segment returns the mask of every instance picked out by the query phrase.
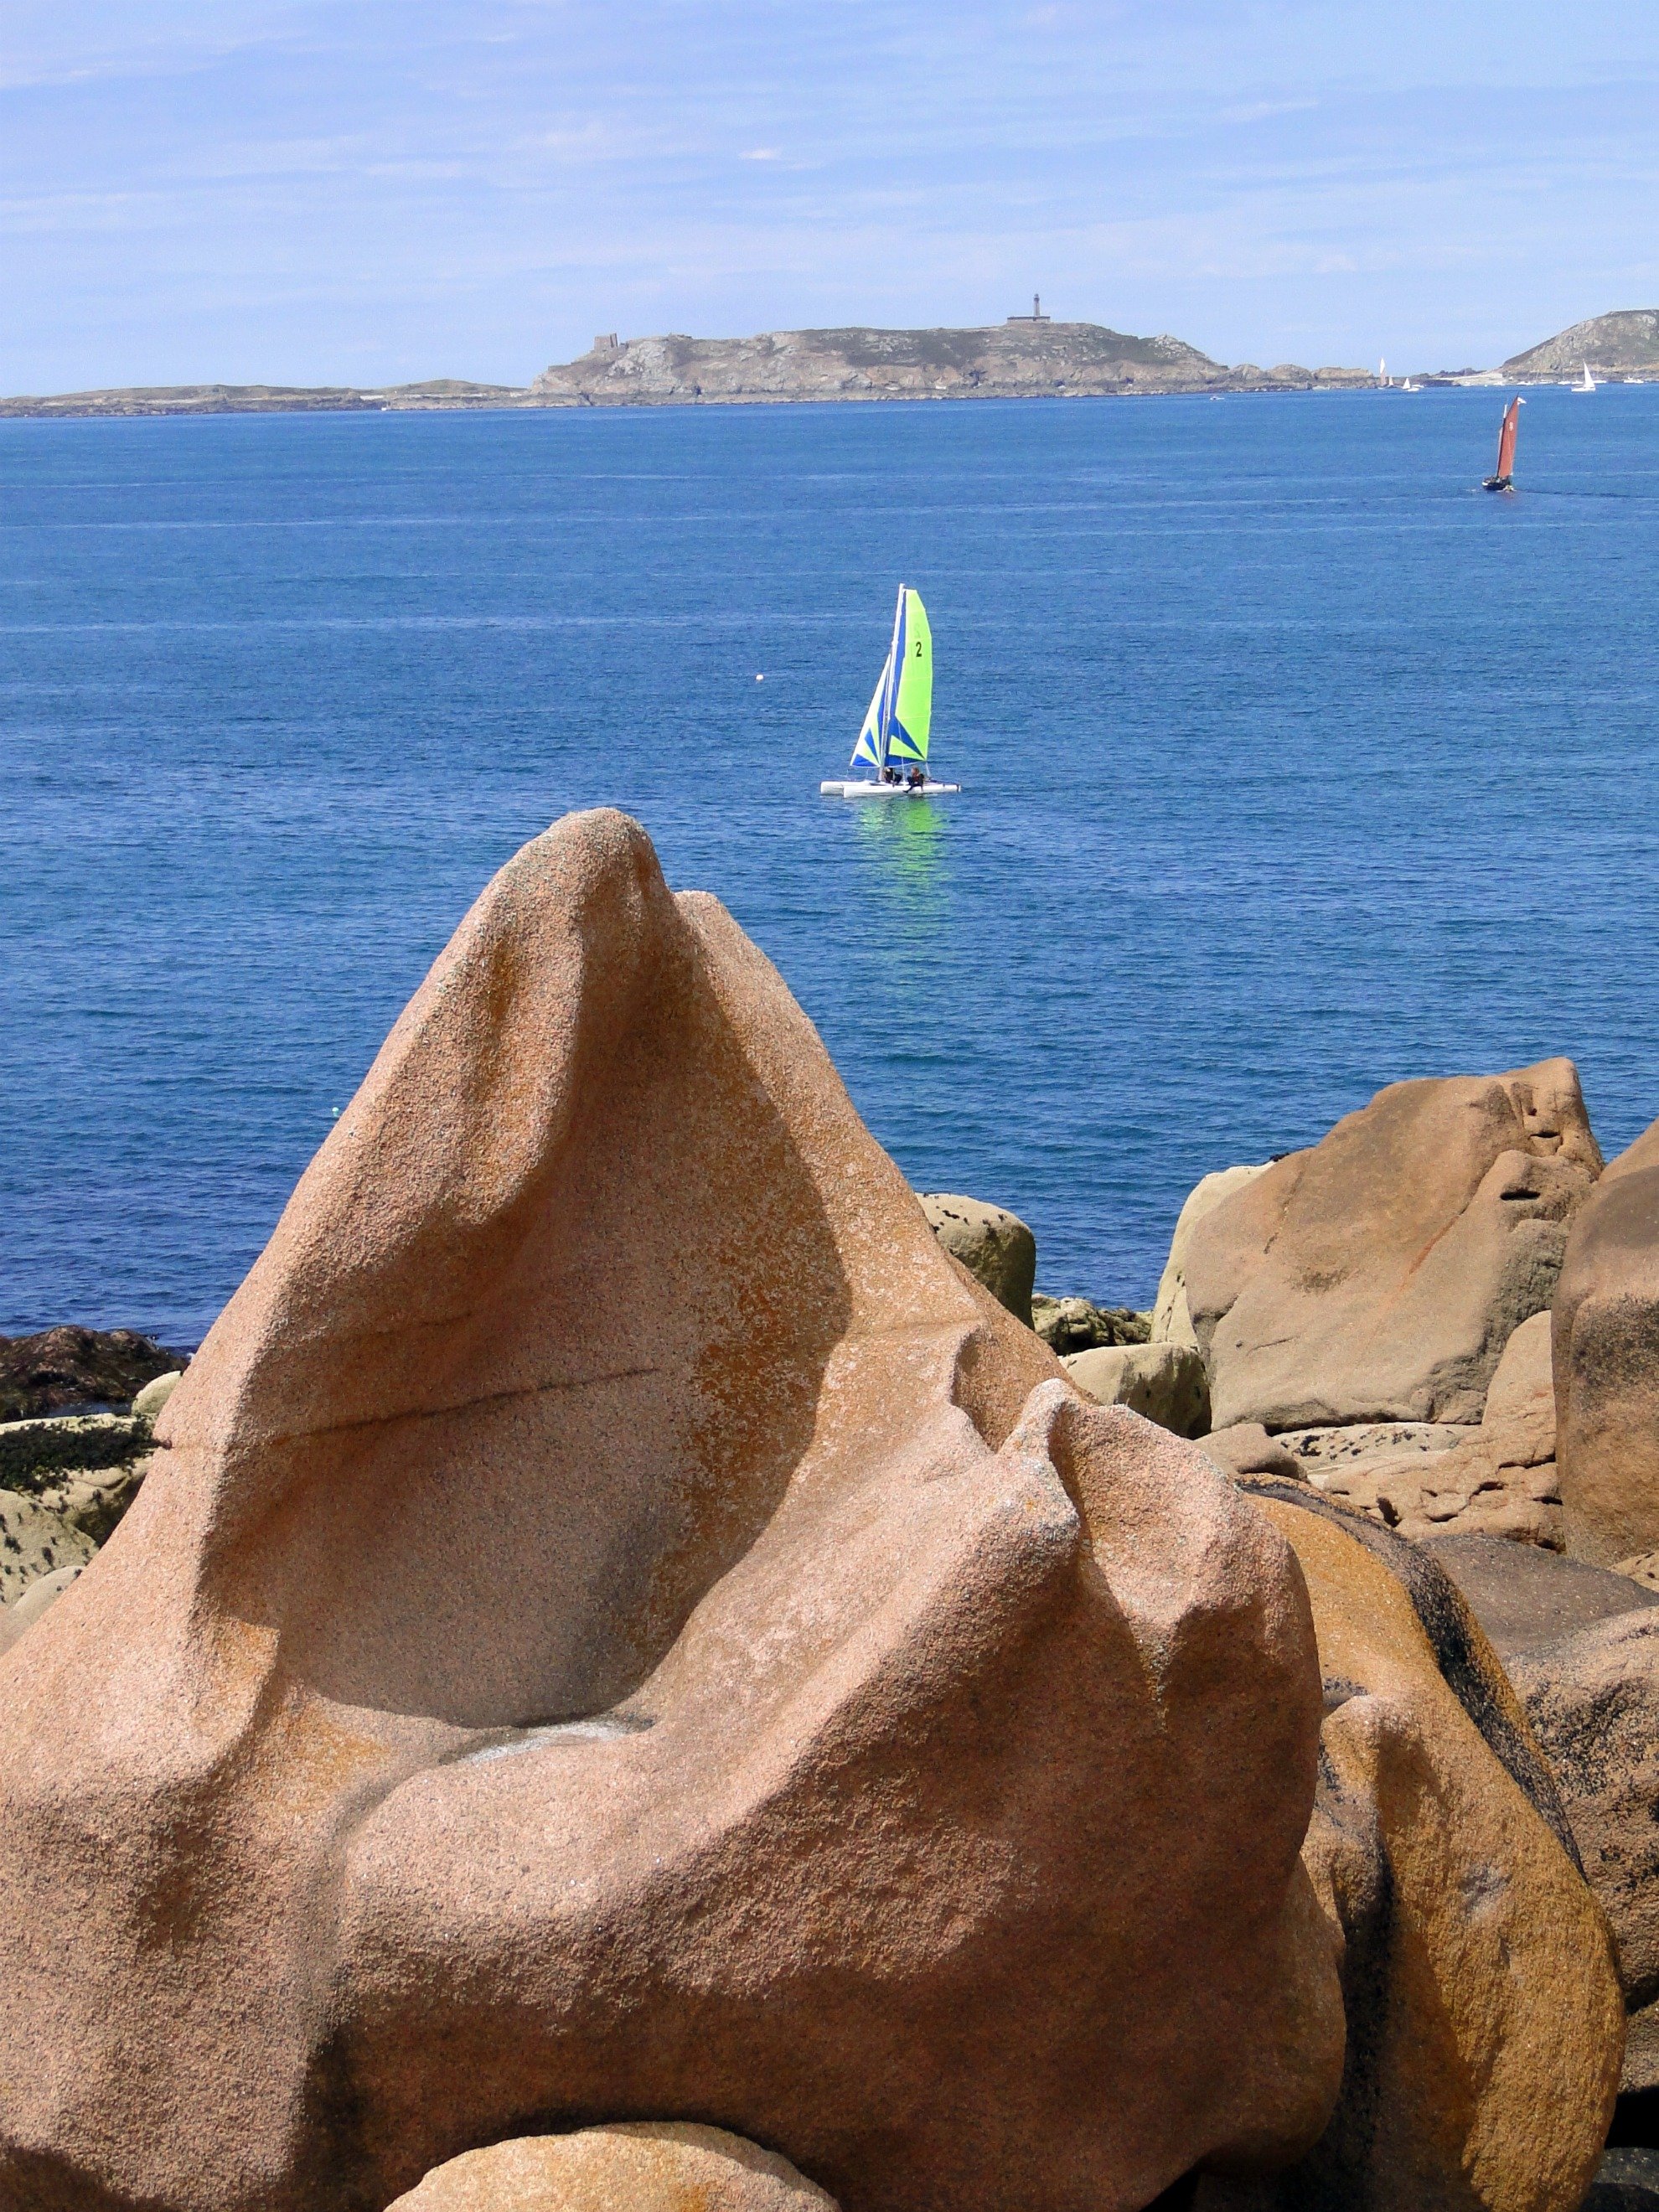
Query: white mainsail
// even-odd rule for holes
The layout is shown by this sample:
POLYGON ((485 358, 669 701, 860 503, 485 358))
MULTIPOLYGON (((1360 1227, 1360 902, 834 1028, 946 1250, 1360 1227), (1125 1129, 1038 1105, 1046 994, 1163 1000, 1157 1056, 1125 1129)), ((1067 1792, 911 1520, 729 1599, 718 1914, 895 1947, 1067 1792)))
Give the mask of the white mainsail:
POLYGON ((866 763, 880 769, 885 763, 885 733, 883 712, 890 681, 891 654, 884 663, 860 730, 852 758, 854 764, 866 763))

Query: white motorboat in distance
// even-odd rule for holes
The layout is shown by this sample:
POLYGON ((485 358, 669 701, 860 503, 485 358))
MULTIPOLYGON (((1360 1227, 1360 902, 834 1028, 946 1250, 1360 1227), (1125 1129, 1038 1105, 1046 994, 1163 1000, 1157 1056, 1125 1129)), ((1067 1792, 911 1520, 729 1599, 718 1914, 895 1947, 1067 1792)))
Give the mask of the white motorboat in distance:
POLYGON ((820 793, 848 799, 896 799, 939 796, 959 792, 960 785, 934 781, 927 776, 933 691, 933 651, 930 625, 919 592, 900 585, 891 643, 852 756, 853 767, 867 766, 875 771, 874 778, 823 781, 820 793), (907 763, 913 781, 898 767, 907 763))

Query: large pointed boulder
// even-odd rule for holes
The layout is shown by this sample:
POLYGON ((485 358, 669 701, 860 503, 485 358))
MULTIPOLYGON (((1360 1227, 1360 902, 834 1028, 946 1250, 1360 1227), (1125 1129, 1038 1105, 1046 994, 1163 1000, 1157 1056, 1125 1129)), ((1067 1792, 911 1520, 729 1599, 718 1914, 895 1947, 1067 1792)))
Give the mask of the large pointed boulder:
POLYGON ((775 972, 712 899, 669 894, 643 831, 611 812, 571 817, 523 850, 488 889, 408 1008, 162 1416, 147 1483, 106 1548, 0 1662, 0 2203, 43 2212, 353 2212, 385 2204, 450 2159, 506 2138, 624 2121, 713 2120, 778 2152, 853 2212, 1138 2208, 1205 2160, 1270 2168, 1316 2138, 1336 2094, 1345 2047, 1334 1941, 1297 1856, 1313 1802, 1322 1698, 1307 1595, 1285 1540, 1194 1447, 1077 1395, 1046 1349, 946 1257, 775 972))
POLYGON ((1185 1255, 1185 1288, 1194 1331, 1209 1367, 1213 1425, 1258 1420, 1270 1429, 1399 1421, 1478 1422, 1497 1362, 1512 1330, 1552 1303, 1571 1217, 1587 1198, 1601 1165, 1571 1061, 1556 1059, 1495 1077, 1422 1079, 1390 1085, 1310 1150, 1288 1155, 1227 1195, 1193 1226, 1185 1255))

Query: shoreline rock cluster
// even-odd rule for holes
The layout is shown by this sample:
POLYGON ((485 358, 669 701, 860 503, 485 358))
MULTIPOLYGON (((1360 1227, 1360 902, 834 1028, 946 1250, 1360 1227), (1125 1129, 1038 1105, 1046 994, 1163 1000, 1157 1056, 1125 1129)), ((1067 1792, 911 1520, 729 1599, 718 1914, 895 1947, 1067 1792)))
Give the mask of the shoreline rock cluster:
POLYGON ((562 821, 501 870, 436 962, 197 1358, 118 1415, 56 1415, 0 1428, 0 1463, 92 1550, 34 1576, 9 1613, 0 1730, 0 2203, 59 2212, 811 2212, 1366 2208, 1580 2212, 1622 2084, 1640 2089, 1658 1977, 1656 1594, 1589 1556, 1645 1537, 1647 1155, 1602 1170, 1570 1064, 1392 1086, 1309 1151, 1232 1175, 1187 1209, 1151 1316, 1035 1294, 1036 1244, 1012 1215, 949 1193, 919 1200, 869 1135, 779 975, 714 899, 670 891, 639 825, 606 811, 562 821), (1553 1426, 1540 1348, 1553 1298, 1553 1426))
POLYGON ((1202 1358, 1217 1427, 1205 1434, 1132 1391, 1123 1371, 1066 1361, 1078 1388, 1191 1434, 1240 1480, 1297 1486, 1435 1553, 1491 1635, 1557 1778, 1580 1854, 1613 1925, 1632 2021, 1625 2088, 1659 2087, 1659 1623, 1650 1617, 1659 1587, 1659 1123, 1605 1167, 1570 1061, 1557 1060, 1490 1079, 1434 1079, 1391 1086, 1309 1152, 1213 1173, 1194 1188, 1178 1220, 1143 1358, 1202 1358))

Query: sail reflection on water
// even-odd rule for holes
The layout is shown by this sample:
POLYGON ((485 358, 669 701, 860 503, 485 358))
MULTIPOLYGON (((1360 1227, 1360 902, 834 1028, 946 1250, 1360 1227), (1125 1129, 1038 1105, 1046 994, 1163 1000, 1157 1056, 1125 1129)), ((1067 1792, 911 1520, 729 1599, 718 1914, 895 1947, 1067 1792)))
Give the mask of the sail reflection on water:
POLYGON ((865 896, 883 908, 883 933, 890 941, 904 943, 908 950, 933 942, 941 934, 950 904, 951 874, 944 810, 923 797, 895 806, 863 808, 855 816, 857 843, 866 877, 865 896))

